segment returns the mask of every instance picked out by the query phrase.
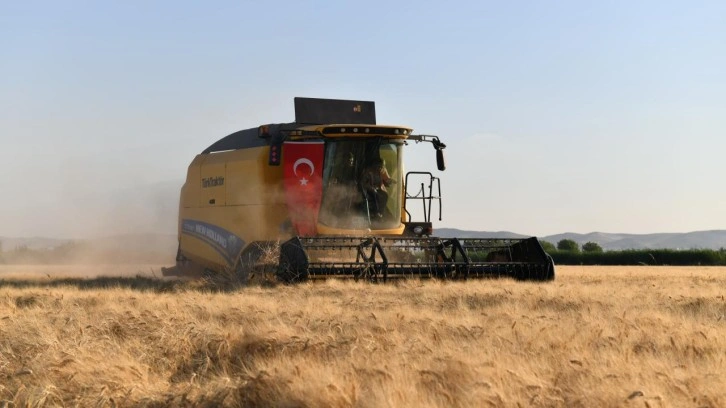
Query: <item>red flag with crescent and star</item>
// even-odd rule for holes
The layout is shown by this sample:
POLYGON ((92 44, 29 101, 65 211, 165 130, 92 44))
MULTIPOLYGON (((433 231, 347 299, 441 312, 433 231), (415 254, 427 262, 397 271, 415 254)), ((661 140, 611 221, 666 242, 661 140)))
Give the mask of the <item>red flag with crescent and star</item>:
POLYGON ((283 147, 283 168, 286 204, 287 204, 292 224, 299 235, 304 236, 312 236, 316 234, 316 227, 318 215, 322 199, 322 181, 324 150, 324 142, 284 142, 283 147))

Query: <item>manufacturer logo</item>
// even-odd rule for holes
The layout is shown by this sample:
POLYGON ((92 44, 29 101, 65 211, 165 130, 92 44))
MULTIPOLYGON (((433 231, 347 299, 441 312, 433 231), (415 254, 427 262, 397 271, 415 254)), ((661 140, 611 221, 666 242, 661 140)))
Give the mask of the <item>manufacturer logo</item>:
POLYGON ((202 187, 204 188, 220 186, 224 185, 224 177, 218 176, 214 177, 202 178, 202 187))
POLYGON ((199 239, 204 242, 220 254, 226 262, 232 265, 242 249, 245 245, 245 241, 231 232, 215 225, 200 221, 184 219, 182 223, 182 233, 192 236, 199 239))

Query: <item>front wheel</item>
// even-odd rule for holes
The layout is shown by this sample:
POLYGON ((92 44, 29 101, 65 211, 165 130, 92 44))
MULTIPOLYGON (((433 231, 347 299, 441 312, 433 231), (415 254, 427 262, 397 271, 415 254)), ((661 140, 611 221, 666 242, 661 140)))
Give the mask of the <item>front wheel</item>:
POLYGON ((287 283, 293 283, 305 280, 308 276, 308 259, 299 237, 295 237, 287 241, 281 245, 277 276, 280 281, 287 283))

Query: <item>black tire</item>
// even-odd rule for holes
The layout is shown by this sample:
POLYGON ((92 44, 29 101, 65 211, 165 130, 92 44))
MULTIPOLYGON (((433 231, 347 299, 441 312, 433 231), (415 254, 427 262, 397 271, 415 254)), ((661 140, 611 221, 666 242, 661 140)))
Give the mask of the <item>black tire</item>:
POLYGON ((238 285, 243 286, 247 286, 248 282, 249 282, 250 272, 251 267, 248 263, 244 262, 240 259, 235 267, 234 272, 233 278, 238 285))
POLYGON ((293 283, 302 281, 308 279, 308 259, 301 242, 299 238, 295 237, 282 244, 280 248, 280 259, 277 272, 277 278, 281 281, 287 283, 293 283))

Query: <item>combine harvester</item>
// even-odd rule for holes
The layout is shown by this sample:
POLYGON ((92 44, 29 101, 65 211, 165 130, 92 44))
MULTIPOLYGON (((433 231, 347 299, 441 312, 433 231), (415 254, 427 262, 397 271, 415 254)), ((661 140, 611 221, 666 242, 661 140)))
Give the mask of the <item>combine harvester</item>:
POLYGON ((554 280, 554 263, 535 238, 517 239, 472 239, 438 238, 432 235, 431 210, 436 205, 441 220, 440 179, 429 172, 404 172, 403 151, 411 143, 429 142, 434 146, 438 170, 445 170, 443 150, 446 146, 436 136, 412 134, 412 128, 376 124, 374 102, 303 98, 295 98, 295 122, 265 125, 236 132, 217 141, 195 157, 188 169, 187 179, 181 190, 179 217, 179 245, 176 271, 168 270, 164 274, 183 274, 190 264, 211 273, 230 271, 245 282, 274 249, 274 273, 279 281, 290 282, 330 277, 381 280, 403 277, 430 277, 442 279, 462 279, 505 276, 521 280, 554 280), (412 220, 415 206, 421 220, 412 220))

